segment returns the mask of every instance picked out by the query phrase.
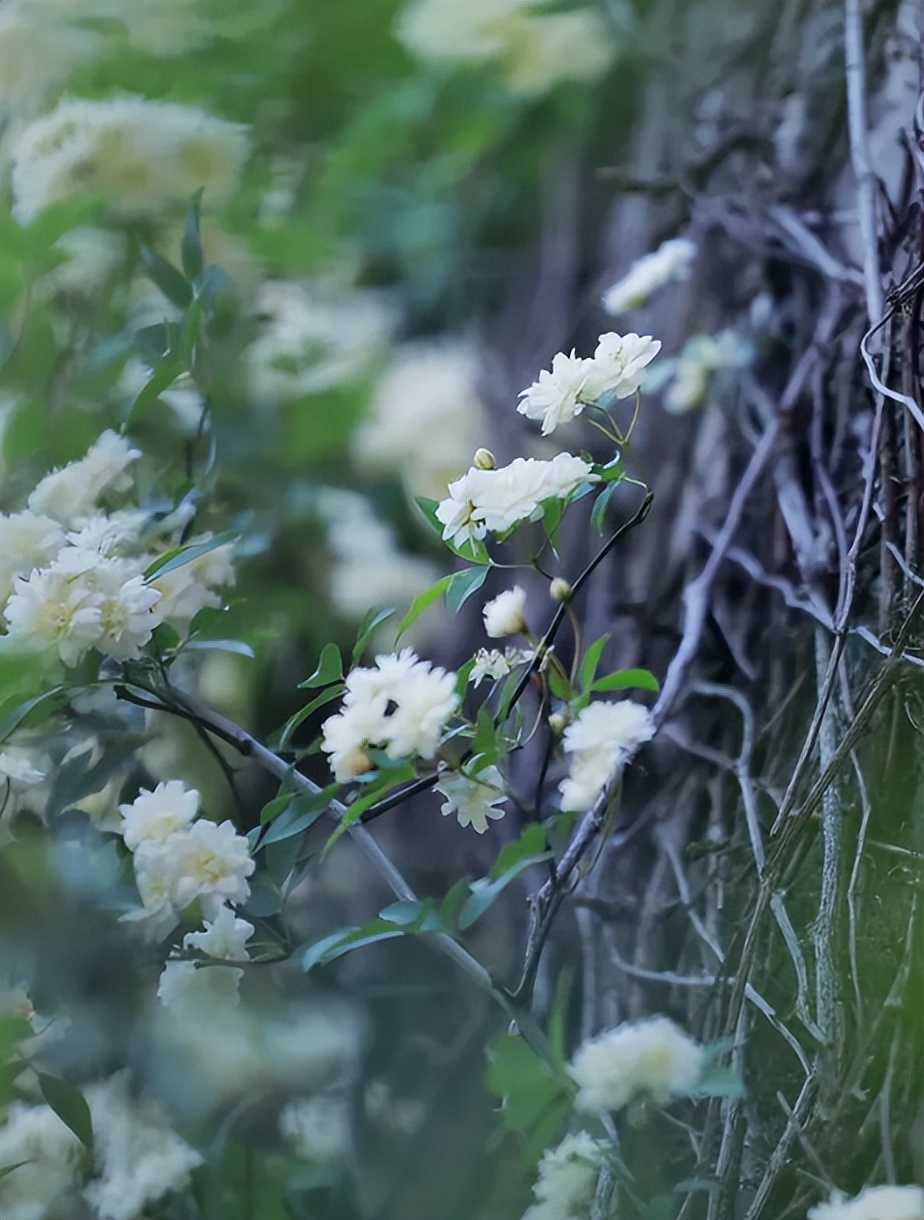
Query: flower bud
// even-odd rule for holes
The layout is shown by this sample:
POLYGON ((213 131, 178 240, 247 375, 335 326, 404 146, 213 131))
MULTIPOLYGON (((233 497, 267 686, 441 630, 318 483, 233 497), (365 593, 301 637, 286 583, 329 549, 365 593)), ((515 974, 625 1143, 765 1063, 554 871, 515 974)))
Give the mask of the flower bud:
POLYGON ((496 469, 496 459, 493 453, 486 448, 481 447, 476 450, 474 455, 473 462, 474 467, 480 470, 492 470, 496 469))
POLYGON ((498 595, 484 606, 483 613, 486 633, 493 638, 500 638, 518 633, 527 629, 525 618, 525 609, 526 593, 519 585, 498 595))
POLYGON ((572 591, 570 584, 562 578, 558 577, 552 580, 548 590, 553 600, 559 603, 564 603, 570 598, 572 591))
POLYGON ((555 712, 550 715, 548 719, 549 728, 552 734, 556 737, 560 737, 564 732, 568 724, 568 719, 567 715, 561 712, 555 712))

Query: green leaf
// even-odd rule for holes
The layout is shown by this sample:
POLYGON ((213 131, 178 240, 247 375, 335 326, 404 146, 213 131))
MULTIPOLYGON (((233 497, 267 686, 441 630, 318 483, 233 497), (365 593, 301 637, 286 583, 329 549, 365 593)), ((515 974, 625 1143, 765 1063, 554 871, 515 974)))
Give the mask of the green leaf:
POLYGON ((629 689, 642 689, 657 693, 660 689, 660 685, 656 678, 647 669, 639 668, 630 668, 611 673, 593 682, 590 690, 597 692, 615 691, 629 689))
POLYGON ((465 930, 473 925, 493 904, 507 886, 517 877, 529 868, 552 858, 551 851, 545 851, 538 855, 521 858, 513 864, 500 876, 493 880, 482 878, 471 883, 469 897, 464 904, 459 915, 458 924, 460 929, 465 930))
POLYGON ((351 661, 352 667, 358 665, 376 628, 394 614, 394 609, 388 608, 379 610, 370 610, 360 624, 356 643, 352 652, 351 661))
POLYGON ((590 689, 598 667, 603 650, 609 638, 609 632, 595 640, 587 649, 581 664, 580 675, 580 690, 585 691, 590 689))
POLYGON ((293 798, 288 807, 275 816, 259 844, 260 850, 273 843, 280 842, 302 833, 316 823, 324 814, 337 789, 335 784, 312 796, 301 796, 293 798))
POLYGON ((602 533, 606 511, 618 486, 618 482, 610 482, 596 498, 591 515, 591 524, 594 529, 602 533))
POLYGON ((54 1112, 88 1149, 92 1151, 93 1145, 93 1135, 92 1122, 89 1107, 81 1092, 72 1085, 55 1077, 42 1073, 37 1073, 39 1086, 45 1101, 54 1112))
POLYGON ((454 573, 451 577, 446 592, 447 607, 456 614, 466 600, 484 584, 489 570, 487 566, 477 566, 454 573))
POLYGON ((454 576, 451 574, 443 577, 414 598, 408 610, 399 623, 396 638, 396 643, 412 623, 449 588, 454 576))
POLYGON ((339 648, 334 643, 329 643, 324 646, 316 669, 309 678, 298 684, 298 689, 310 689, 322 686, 326 686, 343 679, 342 659, 339 648))
POLYGON ((433 902, 429 899, 398 901, 387 906, 380 911, 379 918, 402 927, 407 932, 424 933, 442 931, 442 923, 433 908, 433 902))
POLYGON ((743 1097, 745 1093, 745 1088, 739 1076, 729 1068, 716 1065, 707 1068, 695 1086, 690 1091, 693 1096, 724 1097, 743 1097))
POLYGON ((624 476, 624 466, 618 453, 610 462, 604 465, 594 465, 594 471, 599 477, 601 482, 606 483, 612 483, 621 480, 624 476))
POLYGON ((183 270, 187 278, 191 281, 199 280, 204 264, 200 227, 200 209, 202 194, 201 188, 194 196, 187 214, 181 245, 181 258, 183 270))
POLYGON ((556 497, 545 500, 542 505, 542 513, 543 525, 553 551, 557 553, 557 542, 559 528, 564 515, 566 505, 564 501, 556 497))
POLYGON ((333 933, 310 947, 302 953, 301 964, 306 973, 316 966, 333 961, 351 951, 377 942, 404 936, 405 932, 394 923, 383 919, 376 919, 366 924, 343 929, 333 933))
POLYGON ((140 247, 140 255, 146 274, 172 303, 185 311, 193 300, 193 289, 181 272, 161 257, 149 246, 143 243, 140 247))
POLYGON ((194 639, 186 642, 183 650, 217 650, 242 656, 253 659, 255 655, 253 648, 249 645, 242 641, 233 639, 194 639))
POLYGON ((293 714, 286 723, 280 735, 278 745, 279 750, 286 749, 294 733, 307 718, 321 707, 341 697, 345 686, 339 682, 323 691, 297 712, 293 714))
POLYGON ((145 571, 144 577, 147 582, 174 571, 223 546, 236 542, 240 536, 234 531, 225 531, 216 535, 212 539, 175 548, 167 552, 151 563, 145 571))
POLYGON ((403 783, 416 778, 416 770, 407 762, 399 762, 372 780, 365 792, 350 803, 336 828, 325 845, 323 854, 325 858, 336 843, 349 828, 360 819, 363 813, 393 789, 403 783))
POLYGON ((541 823, 534 822, 525 827, 517 839, 507 844, 502 848, 490 870, 489 876, 492 881, 501 878, 513 867, 523 860, 528 859, 531 863, 538 859, 548 858, 548 846, 545 828, 541 823))
MULTIPOLYGON (((0 742, 6 740, 23 722, 33 710, 45 704, 51 704, 66 697, 68 690, 65 686, 59 685, 41 694, 23 702, 4 715, 3 719, 0 723, 0 742)), ((52 708, 45 709, 50 712, 52 708)))
POLYGON ((443 900, 439 909, 439 917, 442 924, 447 927, 451 927, 455 925, 460 910, 470 892, 470 878, 464 877, 455 883, 450 889, 443 900))
POLYGON ((522 1037, 515 1035, 504 1035, 493 1049, 487 1079, 489 1090, 504 1100, 502 1114, 505 1125, 516 1130, 525 1131, 539 1121, 554 1107, 570 1108, 569 1093, 563 1082, 553 1076, 548 1066, 531 1048, 522 1037))

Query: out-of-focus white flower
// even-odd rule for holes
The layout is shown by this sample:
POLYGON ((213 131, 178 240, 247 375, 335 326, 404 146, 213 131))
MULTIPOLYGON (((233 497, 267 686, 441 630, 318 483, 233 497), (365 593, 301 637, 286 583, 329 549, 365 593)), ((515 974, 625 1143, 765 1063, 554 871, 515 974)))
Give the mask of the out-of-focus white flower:
POLYGON ((29 753, 21 749, 0 749, 0 793, 4 785, 8 785, 12 788, 17 787, 28 787, 41 783, 46 775, 33 766, 29 753))
POLYGON ((140 451, 132 447, 128 441, 107 429, 93 444, 84 457, 46 475, 39 483, 28 498, 28 507, 33 513, 45 515, 67 525, 73 525, 91 513, 102 495, 110 491, 124 491, 130 484, 130 479, 126 472, 129 465, 142 455, 140 451))
POLYGON ((924 1213, 924 1190, 918 1186, 898 1186, 883 1185, 864 1188, 856 1197, 849 1198, 839 1191, 834 1191, 827 1202, 816 1205, 808 1210, 808 1220, 919 1220, 924 1213))
POLYGON ((473 346, 461 340, 407 342, 399 347, 377 384, 368 417, 352 434, 353 457, 361 468, 374 472, 395 472, 400 476, 408 495, 442 496, 449 481, 479 445, 486 426, 486 410, 477 389, 481 363, 473 346))
POLYGON ((399 548, 394 530, 375 516, 370 501, 365 497, 343 489, 325 488, 317 495, 317 507, 327 526, 328 544, 334 559, 329 576, 330 597, 335 610, 346 618, 358 620, 373 606, 405 604, 436 581, 439 573, 435 565, 421 557, 405 553, 399 548))
POLYGON ((291 1102, 280 1112, 278 1129, 298 1157, 313 1162, 330 1162, 342 1158, 348 1153, 350 1145, 350 1127, 348 1106, 343 1098, 320 1095, 291 1102))
POLYGON ((549 435, 556 427, 573 419, 593 399, 582 396, 593 366, 592 360, 578 358, 573 349, 570 356, 560 352, 554 356, 551 370, 542 370, 537 381, 519 394, 521 400, 516 410, 528 418, 542 421, 542 435, 549 435))
POLYGON ((588 376, 584 392, 592 401, 612 393, 617 400, 629 397, 640 388, 645 369, 660 351, 661 342, 649 336, 642 336, 632 333, 622 336, 613 332, 600 335, 588 376))
POLYGON ((365 1089, 363 1099, 363 1108, 366 1119, 381 1131, 388 1132, 397 1132, 403 1135, 413 1135, 422 1127, 427 1115, 427 1108, 424 1102, 410 1097, 401 1098, 395 1097, 387 1081, 382 1079, 377 1079, 370 1082, 365 1089))
POLYGON ((172 1130, 162 1108, 154 1100, 130 1097, 127 1072, 122 1072, 85 1090, 94 1130, 94 1155, 98 1174, 85 1188, 84 1195, 101 1220, 136 1220, 148 1207, 170 1193, 187 1188, 191 1171, 203 1163, 203 1157, 172 1130))
MULTIPOLYGON (((216 589, 234 585, 233 546, 229 543, 217 547, 162 575, 155 575, 149 582, 150 587, 159 592, 162 598, 158 608, 162 617, 182 632, 188 629, 192 620, 200 610, 210 607, 217 608, 223 604, 223 599, 216 589)), ((210 533, 191 538, 189 545, 197 545, 211 540, 210 533)))
POLYGON ((283 281, 268 281, 259 288, 254 311, 262 324, 260 333, 244 354, 250 395, 258 405, 277 405, 330 389, 340 384, 362 379, 384 349, 395 321, 382 296, 370 290, 353 290, 338 297, 323 292, 319 285, 306 286, 283 281))
POLYGON ((599 702, 589 704, 565 730, 563 737, 563 747, 572 757, 570 774, 559 786, 562 796, 561 809, 580 812, 590 808, 611 773, 633 748, 653 738, 654 730, 649 711, 635 702, 624 700, 615 703, 599 702))
POLYGON ((161 1002, 179 1021, 190 1022, 206 1020, 217 1021, 239 1002, 239 985, 244 972, 238 967, 199 967, 195 962, 174 960, 166 963, 159 979, 157 995, 161 1002))
POLYGON ((508 20, 520 10, 534 6, 538 0, 483 0, 479 4, 449 3, 444 0, 416 0, 403 9, 397 21, 395 31, 397 37, 414 56, 426 61, 454 63, 476 62, 496 56, 503 52, 508 36, 505 26, 508 20))
POLYGON ((486 634, 492 638, 502 638, 526 630, 527 625, 525 618, 526 592, 521 586, 515 586, 497 595, 483 607, 483 616, 486 634))
POLYGON ((66 256, 66 260, 41 277, 37 287, 42 298, 51 299, 58 295, 89 297, 97 296, 113 278, 124 261, 126 250, 126 240, 122 234, 94 226, 80 226, 65 233, 55 242, 53 250, 66 256))
POLYGON ((347 677, 342 711, 324 723, 322 749, 330 755, 330 763, 338 782, 346 782, 370 767, 367 747, 381 747, 391 759, 413 754, 429 759, 435 754, 444 725, 458 705, 454 674, 419 660, 412 649, 404 649, 401 653, 376 657, 375 668, 355 668, 347 677))
POLYGON ((0 1213, 4 1220, 43 1220, 50 1215, 65 1215, 64 1209, 77 1188, 83 1147, 78 1139, 47 1105, 27 1105, 17 1101, 9 1105, 4 1123, 0 1128, 0 1167, 16 1165, 16 1169, 0 1178, 0 1213))
POLYGON ((191 825, 198 813, 200 796, 196 789, 186 789, 180 780, 161 781, 153 791, 143 790, 131 804, 121 804, 119 808, 122 818, 121 832, 127 847, 133 852, 144 842, 162 844, 170 835, 191 825))
POLYGON ((704 1050, 672 1021, 662 1016, 641 1021, 626 1023, 583 1043, 574 1056, 569 1071, 579 1088, 575 1106, 581 1112, 601 1114, 621 1109, 636 1097, 645 1096, 658 1105, 665 1105, 672 1097, 688 1093, 695 1087, 703 1070, 704 1050))
POLYGON ((233 910, 226 906, 221 909, 213 921, 204 921, 205 931, 187 933, 183 939, 183 946, 188 949, 197 949, 215 959, 230 961, 248 961, 247 942, 254 933, 254 926, 245 920, 236 917, 233 910))
POLYGON ((14 591, 5 608, 9 639, 16 645, 30 652, 54 651, 66 666, 74 667, 101 637, 101 613, 96 594, 79 581, 50 570, 36 571, 26 579, 18 576, 14 582, 14 591))
POLYGON ((577 1220, 585 1215, 592 1199, 603 1158, 603 1146, 584 1131, 566 1135, 557 1147, 545 1151, 539 1161, 537 1181, 532 1189, 537 1202, 527 1210, 522 1220, 577 1220))
POLYGON ((605 75, 615 58, 616 50, 609 27, 602 14, 589 7, 564 12, 521 14, 511 21, 504 56, 505 78, 512 91, 530 97, 538 96, 563 83, 594 83, 605 75))
POLYGON ((482 539, 487 532, 502 533, 524 520, 534 520, 541 516, 543 500, 551 498, 565 498, 583 482, 591 482, 598 479, 591 466, 573 455, 562 453, 550 461, 517 458, 508 466, 493 470, 483 470, 473 467, 462 477, 448 485, 449 497, 441 502, 436 511, 437 519, 444 525, 443 538, 458 545, 472 539, 482 539))
POLYGON ((64 532, 60 525, 49 517, 29 511, 25 511, 9 515, 0 514, 0 613, 12 591, 14 577, 26 575, 49 564, 64 544, 64 532))
POLYGON ((26 120, 37 114, 53 92, 66 82, 71 73, 79 63, 93 57, 103 44, 98 35, 85 29, 76 29, 47 18, 47 5, 30 0, 5 0, 0 9, 0 118, 26 120))
POLYGON ((653 253, 646 255, 635 262, 626 275, 603 294, 602 303, 605 310, 615 316, 644 304, 657 289, 671 282, 685 281, 689 276, 691 267, 696 255, 696 244, 689 238, 681 237, 666 241, 653 253))
POLYGON ((725 330, 713 336, 697 335, 687 340, 679 356, 665 363, 664 377, 673 376, 663 400, 664 409, 673 414, 681 414, 702 406, 713 377, 718 372, 748 367, 753 357, 753 350, 750 344, 733 330, 725 330))
POLYGON ((498 650, 488 650, 481 648, 475 654, 474 663, 469 675, 469 681, 476 689, 486 677, 494 680, 505 676, 511 672, 511 663, 506 654, 498 650))
POLYGON ((488 819, 497 820, 504 816, 505 811, 497 807, 507 802, 503 778, 497 767, 492 765, 472 776, 459 772, 445 772, 435 786, 436 791, 447 798, 440 808, 444 816, 455 815, 461 827, 471 826, 479 834, 484 834, 488 826, 488 819))
POLYGON ((203 187, 206 206, 225 204, 236 186, 249 148, 247 128, 191 107, 128 95, 110 100, 64 99, 51 113, 39 118, 23 131, 13 146, 14 215, 20 223, 28 223, 48 205, 84 193, 104 195, 113 207, 128 215, 146 215, 165 206, 184 204, 195 191, 203 187))
POLYGON ((95 19, 121 23, 130 46, 160 57, 185 55, 207 44, 213 38, 213 26, 195 0, 170 0, 169 5, 160 0, 133 0, 128 6, 121 0, 66 0, 74 12, 74 19, 95 19))

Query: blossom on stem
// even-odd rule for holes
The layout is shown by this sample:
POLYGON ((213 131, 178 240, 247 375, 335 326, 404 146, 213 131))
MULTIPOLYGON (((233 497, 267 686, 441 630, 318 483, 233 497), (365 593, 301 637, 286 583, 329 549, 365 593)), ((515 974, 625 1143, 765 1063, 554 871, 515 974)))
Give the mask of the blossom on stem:
POLYGON ((121 832, 127 847, 133 852, 144 842, 162 844, 170 835, 191 825, 198 813, 200 797, 197 790, 185 788, 181 781, 172 780, 159 783, 153 791, 143 789, 133 802, 119 805, 122 820, 121 832))
POLYGON ((528 418, 542 421, 542 435, 548 435, 563 423, 568 422, 581 412, 590 399, 582 396, 592 369, 593 361, 579 358, 573 349, 570 355, 559 352, 553 358, 551 370, 541 370, 537 381, 519 394, 521 400, 516 410, 528 418))
POLYGON ((593 1114, 602 1114, 621 1109, 638 1096, 648 1096, 655 1104, 662 1105, 675 1096, 690 1093, 703 1071, 704 1050, 668 1018, 657 1018, 627 1023, 582 1043, 575 1055, 568 1071, 580 1088, 574 1105, 580 1111, 593 1114))
POLYGON ((629 397, 639 389, 646 368, 661 349, 661 342, 649 336, 642 336, 632 333, 622 336, 613 332, 600 335, 583 393, 593 402, 611 393, 617 400, 629 397))
POLYGON ((655 732, 648 709, 632 701, 624 700, 615 703, 601 702, 589 704, 565 730, 563 740, 564 750, 573 755, 570 774, 559 786, 562 796, 562 810, 583 811, 591 806, 612 772, 633 748, 651 739, 655 732))
POLYGON ((490 765, 474 776, 459 772, 444 772, 434 789, 447 798, 440 808, 444 816, 455 815, 463 828, 470 825, 479 834, 484 834, 488 826, 488 819, 500 820, 505 812, 497 807, 506 802, 503 777, 496 766, 490 765))
POLYGON ((680 237, 666 241, 654 252, 644 256, 635 262, 623 278, 613 285, 603 294, 602 301, 603 308, 612 315, 618 315, 645 303, 657 289, 671 282, 685 281, 689 276, 691 266, 696 254, 696 245, 690 238, 680 237))
POLYGON ((69 525, 89 515, 102 495, 109 491, 123 491, 131 484, 126 472, 129 465, 141 456, 140 451, 133 448, 128 440, 107 429, 94 443, 84 457, 46 475, 28 497, 28 508, 34 513, 41 514, 69 525))
POLYGON ((506 654, 498 650, 489 650, 482 648, 475 653, 473 666, 469 674, 469 681, 476 689, 486 677, 495 680, 510 673, 511 669, 511 663, 506 654))
POLYGON ((227 906, 223 906, 214 919, 204 921, 205 930, 187 933, 182 940, 184 948, 198 950, 217 960, 234 961, 248 961, 248 954, 246 943, 254 933, 254 926, 247 921, 236 917, 233 910, 227 906))
POLYGON ((818 1204, 808 1210, 808 1220, 919 1220, 924 1213, 924 1189, 914 1185, 905 1186, 881 1185, 864 1188, 855 1198, 849 1198, 839 1191, 834 1191, 827 1202, 818 1204))
POLYGON ((545 1150, 538 1164, 538 1178, 532 1189, 537 1202, 525 1212, 523 1220, 574 1220, 585 1215, 593 1196, 603 1158, 603 1146, 585 1131, 565 1135, 557 1147, 545 1150))
POLYGON ((525 590, 518 585, 498 595, 484 606, 483 615, 485 630, 489 637, 498 638, 516 634, 526 629, 525 611, 526 597, 525 590))

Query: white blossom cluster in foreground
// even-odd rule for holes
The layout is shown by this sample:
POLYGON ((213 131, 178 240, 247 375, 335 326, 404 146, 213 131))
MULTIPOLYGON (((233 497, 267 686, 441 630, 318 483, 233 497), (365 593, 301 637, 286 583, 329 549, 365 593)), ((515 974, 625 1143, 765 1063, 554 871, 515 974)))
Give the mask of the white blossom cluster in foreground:
MULTIPOLYGON (((0 648, 43 654, 73 668, 92 649, 120 661, 136 659, 160 622, 169 621, 182 633, 201 609, 222 604, 216 587, 234 582, 229 546, 218 547, 160 577, 145 580, 144 572, 157 556, 146 536, 146 513, 133 507, 107 512, 99 505, 131 488, 130 466, 142 455, 125 439, 108 430, 91 446, 86 456, 44 476, 29 497, 25 511, 0 515, 0 629, 0 648)), ((199 535, 192 543, 208 542, 210 535, 199 535)))
POLYGON ((564 731, 563 749, 572 756, 570 774, 560 785, 562 809, 579 812, 590 808, 613 769, 637 747, 654 737, 654 726, 647 708, 630 700, 614 702, 597 702, 589 704, 564 731))
POLYGON ((593 1196, 604 1153, 604 1146, 584 1131, 565 1135, 557 1147, 544 1151, 538 1165, 538 1178, 532 1189, 536 1200, 524 1215, 523 1220, 575 1220, 586 1215, 593 1196))
POLYGON ((580 1112, 601 1115, 620 1110, 638 1097, 648 1098, 657 1105, 663 1105, 676 1096, 690 1093, 703 1073, 704 1050, 665 1016, 623 1024, 583 1043, 574 1055, 569 1071, 579 1088, 575 1105, 580 1112))
POLYGON ((882 1185, 867 1187, 853 1198, 849 1198, 840 1191, 835 1191, 827 1202, 815 1205, 808 1211, 808 1220, 920 1220, 924 1213, 924 1190, 919 1186, 899 1186, 882 1185))
POLYGON ((14 217, 26 225, 51 204, 84 194, 100 194, 120 213, 130 216, 157 214, 168 207, 184 204, 200 189, 204 189, 204 202, 211 207, 226 203, 238 183, 249 149, 248 128, 188 106, 127 95, 107 100, 63 99, 54 110, 25 127, 12 148, 14 217))
POLYGON ((401 653, 378 656, 372 668, 355 668, 347 677, 342 710, 324 723, 322 748, 330 757, 331 766, 338 782, 346 782, 371 768, 372 762, 367 752, 371 748, 381 748, 391 760, 415 755, 427 759, 434 757, 446 723, 460 702, 455 691, 456 675, 418 659, 413 650, 406 648, 401 653))

